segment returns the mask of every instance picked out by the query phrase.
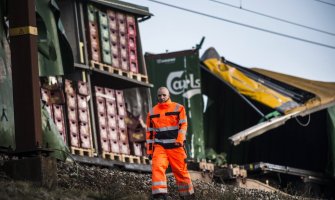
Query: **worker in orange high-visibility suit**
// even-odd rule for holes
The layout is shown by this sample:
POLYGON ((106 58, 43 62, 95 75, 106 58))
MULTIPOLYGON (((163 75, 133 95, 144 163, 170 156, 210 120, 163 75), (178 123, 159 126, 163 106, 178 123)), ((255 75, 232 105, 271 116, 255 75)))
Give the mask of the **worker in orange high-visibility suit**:
POLYGON ((194 195, 194 191, 185 160, 187 156, 184 148, 184 144, 187 128, 187 118, 184 106, 171 101, 169 91, 165 86, 158 89, 157 95, 158 99, 158 104, 151 109, 150 110, 147 116, 147 122, 146 143, 147 153, 152 160, 152 193, 154 199, 166 199, 168 191, 167 188, 167 181, 165 173, 168 166, 170 164, 173 173, 175 177, 180 197, 183 199, 192 199, 194 195))

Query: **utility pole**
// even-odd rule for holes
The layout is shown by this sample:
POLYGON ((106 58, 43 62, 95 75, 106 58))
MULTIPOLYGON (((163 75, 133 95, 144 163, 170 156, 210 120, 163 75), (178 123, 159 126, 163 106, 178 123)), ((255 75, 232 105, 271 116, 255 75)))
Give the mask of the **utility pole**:
POLYGON ((40 91, 39 79, 38 56, 37 43, 38 35, 36 23, 35 0, 8 0, 8 14, 10 30, 9 29, 12 70, 13 89, 14 111, 15 133, 16 148, 14 154, 22 159, 9 161, 6 166, 7 171, 13 178, 34 181, 50 186, 55 183, 53 178, 56 174, 56 161, 42 155, 47 150, 43 150, 42 125, 41 114, 40 91))
POLYGON ((41 107, 40 103, 39 80, 37 41, 37 33, 35 7, 35 0, 8 0, 8 8, 10 31, 10 43, 11 53, 12 71, 13 89, 14 109, 15 129, 16 151, 34 151, 42 145, 41 107))

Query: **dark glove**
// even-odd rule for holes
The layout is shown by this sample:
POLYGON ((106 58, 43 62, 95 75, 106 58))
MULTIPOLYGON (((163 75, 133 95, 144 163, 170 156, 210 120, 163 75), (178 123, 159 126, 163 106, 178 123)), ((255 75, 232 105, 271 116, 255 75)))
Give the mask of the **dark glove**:
POLYGON ((152 155, 150 155, 152 154, 148 155, 149 160, 152 160, 152 155))
POLYGON ((182 147, 184 145, 178 142, 176 142, 174 143, 175 147, 182 147))

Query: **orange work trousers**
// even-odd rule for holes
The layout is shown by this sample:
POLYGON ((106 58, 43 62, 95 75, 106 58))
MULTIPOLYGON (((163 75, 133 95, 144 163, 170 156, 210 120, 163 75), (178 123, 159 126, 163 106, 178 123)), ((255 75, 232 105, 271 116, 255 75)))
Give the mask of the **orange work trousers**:
POLYGON ((165 173, 168 167, 169 163, 175 178, 179 193, 181 196, 185 196, 190 195, 194 193, 193 187, 189 173, 187 169, 187 165, 185 159, 187 156, 185 152, 183 147, 181 147, 170 149, 165 149, 159 144, 154 145, 154 149, 152 161, 152 194, 164 194, 168 193, 167 186, 167 181, 165 173))

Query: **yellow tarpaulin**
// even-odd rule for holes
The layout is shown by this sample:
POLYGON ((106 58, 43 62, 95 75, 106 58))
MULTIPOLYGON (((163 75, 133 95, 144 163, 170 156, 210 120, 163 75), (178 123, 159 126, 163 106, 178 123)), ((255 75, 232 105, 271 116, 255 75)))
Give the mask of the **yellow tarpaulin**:
POLYGON ((269 77, 285 83, 288 83, 293 86, 309 92, 314 94, 316 96, 309 100, 300 106, 290 110, 289 112, 303 111, 306 113, 310 113, 314 112, 318 110, 324 109, 334 105, 335 103, 335 82, 327 82, 315 81, 301 78, 288 75, 270 71, 262 69, 257 68, 253 68, 252 70, 269 77))
POLYGON ((227 64, 216 58, 209 58, 203 61, 206 67, 213 73, 217 75, 228 83, 233 87, 240 93, 271 108, 275 109, 283 113, 294 108, 300 106, 296 102, 289 97, 283 95, 260 83, 253 80, 248 77, 243 73, 237 69, 227 64))

